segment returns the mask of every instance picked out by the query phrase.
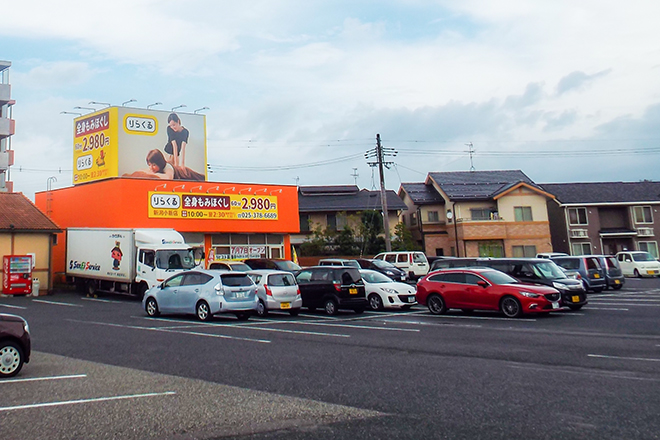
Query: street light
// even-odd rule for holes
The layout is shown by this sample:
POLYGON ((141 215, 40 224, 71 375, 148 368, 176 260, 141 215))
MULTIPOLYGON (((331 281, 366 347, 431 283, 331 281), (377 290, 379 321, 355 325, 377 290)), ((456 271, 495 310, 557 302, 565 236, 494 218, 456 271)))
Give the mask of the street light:
POLYGON ((129 103, 136 102, 138 101, 135 99, 131 99, 122 103, 122 106, 124 106, 129 103))
POLYGON ((65 111, 61 111, 60 114, 69 114, 73 115, 82 116, 82 113, 72 112, 65 111))
POLYGON ((209 107, 204 107, 194 110, 194 114, 197 114, 197 112, 205 110, 209 110, 209 107))
POLYGON ((93 101, 90 101, 89 104, 100 105, 104 105, 108 107, 112 106, 111 105, 110 103, 106 103, 93 101))
POLYGON ((76 106, 75 108, 74 106, 74 109, 87 110, 94 112, 97 110, 95 108, 91 108, 87 107, 76 106))
POLYGON ((173 107, 171 110, 171 111, 175 111, 177 109, 187 107, 187 105, 183 104, 181 104, 181 105, 173 107))
POLYGON ((150 104, 146 106, 147 109, 151 108, 150 107, 158 105, 162 105, 162 102, 155 102, 157 103, 150 104))

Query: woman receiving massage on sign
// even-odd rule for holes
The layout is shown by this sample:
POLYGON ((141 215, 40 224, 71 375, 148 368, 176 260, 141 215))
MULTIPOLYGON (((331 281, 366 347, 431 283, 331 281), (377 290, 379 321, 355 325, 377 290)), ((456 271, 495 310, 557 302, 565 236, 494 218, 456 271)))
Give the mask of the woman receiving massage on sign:
POLYGON ((189 136, 189 131, 181 125, 181 121, 176 113, 171 113, 168 117, 168 125, 167 129, 168 141, 164 148, 164 150, 168 155, 167 161, 174 166, 185 166, 185 154, 189 136))
POLYGON ((137 177, 158 178, 168 180, 184 180, 205 181, 205 175, 196 172, 188 167, 172 165, 166 161, 165 157, 161 151, 157 149, 153 149, 147 154, 146 159, 148 170, 141 170, 128 174, 124 176, 137 177))

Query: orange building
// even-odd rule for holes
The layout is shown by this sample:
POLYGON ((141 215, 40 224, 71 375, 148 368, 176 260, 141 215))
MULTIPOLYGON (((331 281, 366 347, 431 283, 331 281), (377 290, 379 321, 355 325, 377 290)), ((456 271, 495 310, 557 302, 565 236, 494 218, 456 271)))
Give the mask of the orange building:
MULTIPOLYGON (((207 261, 254 257, 291 259, 290 234, 299 232, 298 197, 296 186, 187 181, 140 178, 112 178, 101 181, 79 184, 73 187, 42 192, 35 194, 35 204, 62 228, 82 227, 99 228, 172 228, 181 233, 189 244, 204 250, 207 261)), ((66 233, 59 233, 53 251, 52 269, 55 274, 64 274, 66 255, 66 233)))

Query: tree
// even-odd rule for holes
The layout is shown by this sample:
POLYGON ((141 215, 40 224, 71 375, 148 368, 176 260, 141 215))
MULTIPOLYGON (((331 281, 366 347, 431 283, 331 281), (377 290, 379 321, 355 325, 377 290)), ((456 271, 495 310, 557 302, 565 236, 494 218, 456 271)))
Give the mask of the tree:
POLYGON ((383 232, 383 223, 381 211, 370 210, 361 212, 361 222, 359 228, 359 239, 361 242, 362 254, 369 255, 375 255, 385 250, 385 239, 379 235, 383 232))
POLYGON ((395 251, 422 250, 418 243, 414 239, 410 230, 403 222, 399 222, 395 227, 395 237, 392 241, 392 250, 395 251))

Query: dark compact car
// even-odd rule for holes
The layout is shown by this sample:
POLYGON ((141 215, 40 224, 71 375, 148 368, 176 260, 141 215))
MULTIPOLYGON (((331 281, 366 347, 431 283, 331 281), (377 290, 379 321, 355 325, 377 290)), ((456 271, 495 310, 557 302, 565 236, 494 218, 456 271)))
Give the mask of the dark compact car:
POLYGON ((606 287, 606 272, 597 257, 590 255, 585 255, 581 256, 571 256, 553 257, 550 259, 566 270, 575 271, 579 273, 582 282, 585 290, 590 290, 597 293, 603 291, 606 287))
POLYGON ((471 267, 487 267, 502 271, 524 283, 547 285, 556 289, 560 292, 562 305, 567 306, 572 310, 578 310, 588 303, 586 291, 583 286, 581 281, 568 278, 564 272, 559 266, 549 259, 532 258, 448 258, 440 260, 436 260, 433 264, 432 270, 448 268, 471 267))
POLYGON ((390 278, 395 281, 405 282, 407 278, 407 275, 405 271, 400 269, 391 263, 387 261, 376 259, 356 259, 356 260, 362 269, 368 269, 376 271, 382 273, 390 278))
POLYGON ((264 269, 277 270, 281 270, 289 272, 294 273, 300 270, 302 268, 297 264, 289 260, 277 259, 271 259, 261 258, 257 259, 247 259, 243 262, 253 270, 260 270, 264 269))
POLYGON ((29 362, 31 351, 31 343, 28 323, 26 320, 16 315, 8 314, 0 314, 0 378, 12 377, 18 374, 22 368, 23 364, 29 362))
POLYGON ((612 255, 599 255, 595 257, 597 257, 605 271, 605 276, 607 284, 607 288, 611 288, 615 290, 621 289, 625 283, 625 277, 623 274, 616 257, 612 255))
POLYGON ((424 277, 418 282, 416 296, 419 303, 427 306, 432 314, 444 314, 448 309, 455 308, 462 309, 466 314, 476 310, 499 310, 509 318, 516 318, 528 313, 547 313, 560 309, 560 293, 550 286, 522 284, 516 279, 502 272, 486 268, 445 269, 433 272, 424 277))
POLYGON ((318 266, 303 269, 296 273, 296 279, 302 296, 303 306, 314 312, 318 308, 323 308, 328 315, 335 315, 339 309, 348 309, 353 310, 357 313, 362 313, 368 306, 364 284, 358 268, 340 266, 318 266))

